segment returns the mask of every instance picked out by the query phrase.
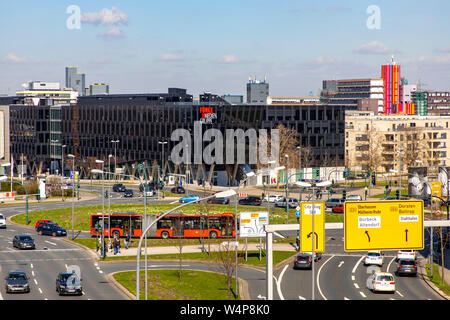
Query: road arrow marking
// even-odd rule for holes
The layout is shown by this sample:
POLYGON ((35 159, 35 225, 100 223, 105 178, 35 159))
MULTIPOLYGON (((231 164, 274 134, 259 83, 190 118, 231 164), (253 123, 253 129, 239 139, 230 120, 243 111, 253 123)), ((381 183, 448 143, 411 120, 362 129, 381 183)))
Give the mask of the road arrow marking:
POLYGON ((266 300, 266 297, 261 295, 260 293, 257 297, 259 299, 266 300))
POLYGON ((338 266, 339 269, 344 263, 344 260, 343 262, 342 260, 338 266))

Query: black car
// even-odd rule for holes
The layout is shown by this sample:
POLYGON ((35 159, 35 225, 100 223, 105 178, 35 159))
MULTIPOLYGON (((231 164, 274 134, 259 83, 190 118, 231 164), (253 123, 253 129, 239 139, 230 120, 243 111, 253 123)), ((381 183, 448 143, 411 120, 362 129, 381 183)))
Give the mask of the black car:
POLYGON ((37 228, 36 230, 39 235, 51 235, 55 237, 56 236, 66 236, 67 234, 66 230, 55 223, 41 223, 37 228))
POLYGON ((11 271, 5 279, 6 281, 5 288, 6 286, 6 293, 22 292, 29 293, 30 291, 30 287, 28 281, 29 278, 24 271, 11 271))
POLYGON ((175 187, 171 188, 171 193, 181 194, 185 194, 185 189, 183 187, 179 186, 177 187, 175 187))
POLYGON ((401 259, 398 261, 397 270, 397 274, 400 275, 406 275, 406 274, 410 275, 417 276, 417 264, 415 260, 413 259, 401 259))
POLYGON ((260 206, 262 201, 260 197, 252 196, 250 196, 239 200, 239 204, 244 205, 253 205, 260 206))
POLYGON ((223 197, 220 197, 216 198, 212 198, 207 201, 207 203, 214 204, 228 204, 230 203, 230 199, 228 198, 223 197))
POLYGON ((113 191, 116 192, 125 192, 126 189, 124 185, 122 184, 114 184, 113 187, 113 191))
POLYGON ((19 249, 35 249, 35 245, 34 241, 30 235, 22 234, 18 234, 20 235, 16 235, 13 239, 13 247, 17 247, 19 249))
POLYGON ((60 295, 82 295, 82 288, 81 281, 75 273, 62 272, 58 274, 56 281, 56 290, 59 294, 60 295))
MULTIPOLYGON (((311 256, 312 258, 312 253, 306 253, 298 253, 294 260, 294 269, 312 269, 312 261, 311 256)), ((322 254, 320 253, 315 252, 315 256, 314 261, 317 262, 322 256, 322 254)))
MULTIPOLYGON (((147 191, 152 191, 154 192, 155 190, 154 185, 150 183, 148 183, 147 186, 147 191)), ((141 183, 139 186, 139 190, 140 192, 144 192, 145 187, 145 183, 141 183)))
POLYGON ((126 189, 124 192, 124 197, 133 197, 133 190, 129 189, 126 189))

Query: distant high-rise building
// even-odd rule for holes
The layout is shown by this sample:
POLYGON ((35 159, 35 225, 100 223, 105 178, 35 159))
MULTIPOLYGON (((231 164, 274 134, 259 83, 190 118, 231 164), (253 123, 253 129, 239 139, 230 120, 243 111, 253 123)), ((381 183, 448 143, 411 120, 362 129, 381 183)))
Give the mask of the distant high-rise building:
POLYGON ((93 84, 89 86, 89 94, 85 94, 88 95, 94 95, 109 94, 109 85, 105 84, 101 83, 103 84, 93 84))
POLYGON ((86 84, 85 78, 85 74, 83 73, 77 73, 77 67, 66 67, 66 73, 65 71, 66 81, 66 87, 71 88, 75 90, 79 93, 79 96, 84 96, 85 94, 85 87, 86 89, 85 82, 86 84))
POLYGON ((400 93, 401 75, 401 67, 395 63, 394 59, 392 57, 392 63, 389 65, 381 65, 381 78, 383 79, 384 85, 383 91, 384 93, 383 106, 384 104, 384 114, 393 114, 399 112, 398 108, 401 101, 400 93))
POLYGON ((247 85, 247 103, 250 104, 266 104, 268 96, 269 96, 269 85, 266 81, 266 79, 263 81, 256 80, 256 77, 253 81, 250 77, 248 82, 247 85))

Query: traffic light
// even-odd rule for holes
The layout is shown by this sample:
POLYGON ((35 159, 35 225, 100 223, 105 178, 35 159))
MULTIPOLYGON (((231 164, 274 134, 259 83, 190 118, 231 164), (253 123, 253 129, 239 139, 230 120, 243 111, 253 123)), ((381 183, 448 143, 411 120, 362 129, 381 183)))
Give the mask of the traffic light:
POLYGON ((342 192, 342 196, 343 200, 346 200, 346 192, 345 188, 342 192))
POLYGON ((400 200, 400 190, 396 190, 396 199, 399 200, 400 200))
POLYGON ((371 179, 372 177, 372 185, 374 185, 375 187, 376 183, 376 175, 374 174, 373 173, 371 179))

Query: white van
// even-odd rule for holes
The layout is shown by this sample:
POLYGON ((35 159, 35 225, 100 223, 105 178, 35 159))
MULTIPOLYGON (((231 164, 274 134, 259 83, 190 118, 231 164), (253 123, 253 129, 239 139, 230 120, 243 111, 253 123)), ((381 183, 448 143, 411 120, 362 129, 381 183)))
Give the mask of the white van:
POLYGON ((1 214, 0 215, 0 228, 6 228, 6 221, 5 217, 1 214))
POLYGON ((362 197, 359 195, 347 195, 346 197, 346 201, 362 201, 362 197))

